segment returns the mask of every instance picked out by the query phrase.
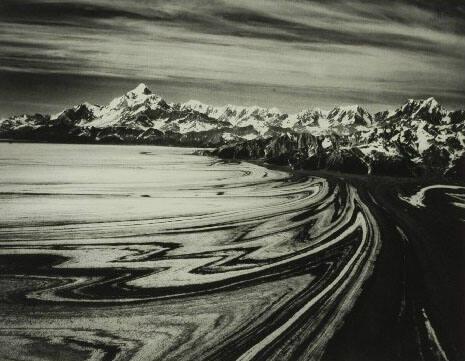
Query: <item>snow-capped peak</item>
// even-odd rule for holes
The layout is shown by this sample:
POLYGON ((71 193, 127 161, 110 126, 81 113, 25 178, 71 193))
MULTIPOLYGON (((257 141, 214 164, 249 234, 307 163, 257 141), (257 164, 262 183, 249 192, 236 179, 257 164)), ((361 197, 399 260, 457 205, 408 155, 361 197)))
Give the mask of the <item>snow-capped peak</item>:
POLYGON ((102 108, 101 106, 92 104, 88 102, 83 102, 83 103, 76 105, 71 108, 69 108, 65 109, 58 113, 54 114, 51 115, 51 119, 58 119, 60 116, 65 115, 69 116, 72 113, 78 114, 82 114, 85 113, 94 115, 98 113, 101 109, 102 108))
POLYGON ((356 125, 370 125, 372 122, 372 115, 363 108, 358 105, 349 105, 345 106, 338 106, 331 110, 328 115, 328 119, 331 123, 335 122, 343 125, 347 125, 351 124, 356 125))
POLYGON ((82 103, 73 107, 74 110, 85 109, 89 110, 90 111, 96 111, 100 109, 101 107, 97 105, 92 104, 88 102, 83 102, 85 103, 82 103))
POLYGON ((407 111, 414 109, 416 114, 420 109, 427 110, 431 113, 432 113, 434 109, 441 108, 441 106, 434 97, 430 97, 424 100, 422 99, 417 100, 413 99, 408 99, 407 103, 402 106, 401 110, 406 111, 407 111))
POLYGON ((357 114, 362 114, 367 113, 363 108, 356 104, 352 105, 338 106, 332 109, 328 115, 330 117, 338 114, 342 114, 345 113, 353 115, 359 113, 357 114))
POLYGON ((339 106, 335 108, 338 109, 342 111, 351 112, 359 112, 361 108, 358 104, 352 104, 354 105, 339 106))
POLYGON ((425 103, 430 104, 435 106, 439 105, 439 104, 435 98, 434 97, 430 97, 426 99, 425 102, 425 103))
POLYGON ((124 95, 120 97, 114 98, 106 108, 111 109, 129 108, 138 107, 142 104, 146 103, 152 106, 156 106, 161 103, 164 103, 163 99, 159 96, 151 92, 151 91, 143 82, 135 88, 131 90, 124 95))
POLYGON ((182 104, 181 105, 182 108, 190 108, 190 109, 199 111, 204 110, 204 111, 212 107, 197 100, 192 99, 182 104))
POLYGON ((400 116, 405 119, 414 119, 416 118, 425 120, 431 123, 436 123, 443 122, 448 112, 439 104, 435 98, 431 97, 423 100, 418 100, 410 99, 398 110, 396 115, 400 116))
POLYGON ((131 90, 126 94, 128 95, 148 95, 152 94, 151 90, 143 83, 140 83, 137 87, 131 90))
POLYGON ((436 109, 441 107, 439 103, 438 103, 434 97, 431 97, 427 99, 423 102, 423 106, 426 107, 428 107, 428 112, 431 113, 436 109))

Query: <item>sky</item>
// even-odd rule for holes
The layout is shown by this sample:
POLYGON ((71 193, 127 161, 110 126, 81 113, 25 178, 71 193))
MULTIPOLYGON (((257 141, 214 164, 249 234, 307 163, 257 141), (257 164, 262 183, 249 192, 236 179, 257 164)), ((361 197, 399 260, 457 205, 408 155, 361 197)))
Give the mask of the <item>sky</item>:
POLYGON ((330 108, 335 105, 359 104, 371 111, 397 107, 409 98, 422 98, 433 96, 449 109, 465 108, 465 1, 380 0, 362 1, 321 0, 311 1, 245 0, 138 0, 0 0, 0 116, 32 112, 55 113, 67 107, 86 101, 102 105, 143 82, 169 102, 183 102, 193 98, 212 105, 232 104, 274 106, 291 113, 309 107, 330 108))

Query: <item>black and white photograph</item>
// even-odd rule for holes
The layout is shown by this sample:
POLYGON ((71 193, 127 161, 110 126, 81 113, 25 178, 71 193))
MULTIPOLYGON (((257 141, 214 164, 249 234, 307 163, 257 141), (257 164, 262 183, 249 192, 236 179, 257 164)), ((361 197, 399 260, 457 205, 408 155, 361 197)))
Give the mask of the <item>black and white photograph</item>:
POLYGON ((0 361, 465 361, 465 1, 419 0, 0 0, 0 361))

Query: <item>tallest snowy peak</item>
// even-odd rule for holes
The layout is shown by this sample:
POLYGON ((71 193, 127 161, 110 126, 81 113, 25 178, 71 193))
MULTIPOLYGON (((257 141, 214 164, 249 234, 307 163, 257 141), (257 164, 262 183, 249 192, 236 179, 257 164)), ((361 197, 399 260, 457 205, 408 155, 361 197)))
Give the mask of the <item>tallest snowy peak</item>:
POLYGON ((435 98, 434 97, 430 97, 426 99, 425 102, 428 103, 435 104, 435 105, 439 104, 435 98))
POLYGON ((143 83, 140 83, 137 87, 132 90, 128 92, 128 94, 143 95, 148 95, 152 94, 151 90, 143 83))
POLYGON ((429 97, 431 98, 427 98, 424 102, 425 105, 429 105, 428 106, 430 109, 435 108, 440 106, 440 105, 437 100, 433 97, 429 97))
POLYGON ((151 91, 145 84, 141 83, 135 88, 131 90, 122 96, 117 98, 113 99, 108 106, 111 109, 120 109, 128 107, 130 108, 139 106, 145 104, 148 106, 156 106, 162 103, 165 104, 164 100, 159 96, 151 92, 151 91))

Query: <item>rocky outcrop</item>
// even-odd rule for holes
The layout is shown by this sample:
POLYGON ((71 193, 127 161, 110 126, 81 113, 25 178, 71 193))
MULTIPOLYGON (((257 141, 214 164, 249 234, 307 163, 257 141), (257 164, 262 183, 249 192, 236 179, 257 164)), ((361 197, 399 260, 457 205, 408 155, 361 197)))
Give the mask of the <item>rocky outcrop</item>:
POLYGON ((465 154, 463 155, 452 162, 452 166, 447 170, 446 175, 452 177, 463 180, 464 178, 465 180, 465 154))
POLYGON ((289 165, 295 169, 306 169, 317 170, 324 169, 349 173, 379 175, 402 176, 458 176, 462 175, 464 151, 463 141, 451 136, 444 137, 445 143, 431 141, 431 145, 421 149, 416 145, 417 137, 412 129, 406 130, 402 126, 390 132, 382 129, 378 129, 368 136, 361 134, 342 135, 334 133, 316 136, 306 133, 289 132, 281 135, 258 140, 244 141, 222 146, 210 154, 227 159, 261 159, 269 163, 283 165, 289 165))

